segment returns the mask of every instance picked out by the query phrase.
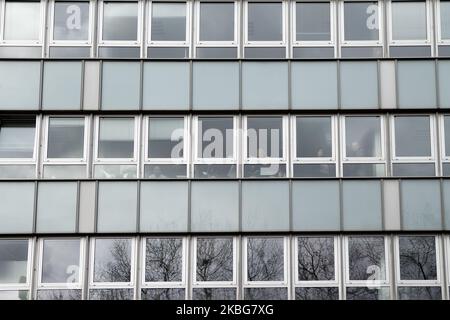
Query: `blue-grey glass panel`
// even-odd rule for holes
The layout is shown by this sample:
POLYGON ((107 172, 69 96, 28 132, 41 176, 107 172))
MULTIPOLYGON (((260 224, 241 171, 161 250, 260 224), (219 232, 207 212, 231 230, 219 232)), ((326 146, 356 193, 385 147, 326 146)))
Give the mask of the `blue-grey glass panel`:
POLYGON ((341 57, 346 58, 379 58, 383 57, 383 48, 381 47, 341 47, 341 57))
POLYGON ((388 287, 368 288, 370 287, 346 287, 346 300, 390 300, 390 288, 388 287))
POLYGON ((43 244, 41 282, 46 283, 54 284, 58 283, 63 284, 79 283, 80 279, 80 275, 79 272, 82 267, 80 264, 80 239, 49 239, 43 239, 43 244))
POLYGON ((245 288, 244 291, 244 299, 247 300, 287 300, 288 298, 288 293, 287 288, 282 288, 271 287, 267 288, 245 288))
POLYGON ((150 289, 142 289, 141 292, 141 300, 185 300, 185 289, 183 288, 152 288, 150 289))
POLYGON ((438 280, 438 271, 436 245, 436 240, 435 236, 399 236, 399 250, 400 280, 414 281, 438 280))
POLYGON ((85 179, 87 174, 86 169, 86 165, 44 165, 43 172, 43 177, 47 179, 85 179))
POLYGON ((36 175, 35 169, 35 165, 0 165, 0 178, 3 179, 30 179, 35 177, 36 175))
POLYGON ((81 94, 82 63, 73 61, 72 62, 48 61, 44 63, 43 103, 42 104, 43 109, 52 110, 80 110, 81 94))
POLYGON ((429 46, 390 46, 389 49, 389 56, 393 58, 397 58, 418 57, 430 57, 431 55, 431 47, 429 46))
POLYGON ((216 3, 200 2, 199 41, 234 41, 234 28, 235 24, 234 20, 235 14, 234 2, 216 3))
POLYGON ((398 157, 431 157, 431 141, 430 116, 395 116, 395 155, 398 157))
POLYGON ((244 54, 245 58, 250 59, 282 59, 286 58, 286 48, 284 47, 246 47, 244 50, 244 54))
MULTIPOLYGON (((444 229, 446 230, 450 230, 450 180, 443 180, 442 187, 442 192, 444 211, 444 229)), ((446 173, 450 175, 450 170, 446 173)))
POLYGON ((97 179, 137 179, 137 165, 129 165, 123 164, 125 165, 95 165, 94 170, 94 177, 97 179))
POLYGON ((339 287, 299 287, 295 289, 295 299, 298 300, 339 300, 339 287))
POLYGON ((377 62, 360 62, 352 61, 350 62, 342 62, 340 66, 341 90, 341 106, 345 109, 374 109, 378 108, 378 71, 377 62))
POLYGON ((194 177, 200 179, 207 179, 228 178, 236 178, 236 165, 228 164, 196 164, 194 167, 194 177))
MULTIPOLYGON (((438 71, 439 99, 439 103, 441 108, 450 108, 450 61, 439 61, 438 64, 438 71)), ((448 152, 450 155, 450 148, 448 152)))
POLYGON ((189 56, 189 48, 185 47, 149 47, 147 50, 147 54, 149 58, 160 59, 179 59, 188 58, 189 56))
MULTIPOLYGON (((252 158, 274 158, 278 159, 283 157, 283 119, 279 116, 249 116, 247 119, 246 137, 247 141, 247 157, 252 158)), ((274 166, 272 169, 277 169, 274 166)))
POLYGON ((20 121, 8 123, 9 122, 0 120, 0 158, 32 158, 34 153, 35 137, 35 123, 32 121, 20 121))
POLYGON ((82 290, 70 289, 48 289, 44 290, 38 290, 36 299, 39 300, 45 300, 49 301, 60 300, 82 300, 82 290))
POLYGON ((128 300, 133 300, 133 289, 93 289, 89 290, 89 300, 97 300, 112 301, 117 300, 115 301, 128 300))
POLYGON ((0 284, 22 284, 27 282, 27 278, 29 241, 24 239, 0 239, 0 284))
POLYGON ((28 58, 40 58, 42 55, 42 47, 40 46, 26 47, 16 47, 18 46, 10 47, 9 47, 4 46, 0 47, 0 58, 13 58, 17 59, 28 58))
POLYGON ((249 178, 273 178, 286 177, 286 165, 274 163, 275 164, 244 164, 244 177, 249 178))
POLYGON ((4 291, 0 291, 0 300, 28 300, 28 291, 26 290, 2 290, 4 291))
POLYGON ((392 40, 427 40, 427 10, 425 1, 394 1, 392 4, 392 40))
POLYGON ((206 59, 236 59, 237 57, 237 48, 235 47, 198 47, 196 50, 196 56, 197 58, 206 59))
POLYGON ((345 230, 363 230, 367 231, 372 230, 382 230, 381 190, 381 186, 379 181, 354 181, 350 180, 343 182, 343 225, 345 230))
POLYGON ((434 108, 437 106, 436 97, 436 86, 435 63, 434 61, 399 61, 397 65, 397 79, 399 108, 434 108))
POLYGON ((233 62, 194 62, 193 69, 193 108, 197 110, 217 110, 215 109, 226 110, 233 109, 237 110, 239 107, 239 63, 233 62))
POLYGON ((103 34, 102 39, 109 41, 134 41, 138 40, 138 2, 125 2, 105 1, 103 4, 103 27, 102 25, 103 34))
POLYGON ((334 47, 296 47, 294 48, 293 49, 293 58, 317 59, 324 58, 333 58, 335 55, 335 51, 334 47))
POLYGON ((321 164, 294 164, 293 169, 293 177, 309 177, 311 178, 316 177, 336 177, 336 164, 331 164, 323 163, 321 164))
POLYGON ((84 158, 84 131, 85 118, 68 118, 52 117, 50 119, 49 117, 48 132, 47 158, 54 158, 67 159, 74 158, 84 158))
POLYGON ((38 233, 73 233, 76 231, 77 209, 78 187, 76 182, 40 182, 38 186, 37 220, 37 224, 36 228, 38 233))
POLYGON ((187 165, 183 164, 150 164, 144 166, 144 177, 151 179, 164 179, 183 178, 187 178, 187 165))
POLYGON ((144 66, 143 93, 143 108, 147 110, 154 110, 158 109, 165 110, 186 110, 189 106, 189 76, 189 63, 183 62, 146 62, 144 66))
POLYGON ((345 143, 346 147, 345 152, 346 157, 357 157, 355 158, 369 157, 382 158, 381 125, 381 118, 378 116, 347 116, 345 119, 345 143))
POLYGON ((2 182, 0 185, 0 233, 5 234, 31 233, 33 229, 34 193, 35 188, 34 183, 6 182, 2 182))
POLYGON ((39 104, 40 78, 40 62, 28 61, 0 61, 0 74, 5 75, 0 78, 0 109, 31 110, 37 109, 39 104))
POLYGON ((184 117, 150 117, 148 121, 148 158, 173 158, 183 158, 184 148, 184 117))
POLYGON ((346 177, 381 177, 385 176, 385 165, 383 164, 361 164, 357 163, 359 164, 344 164, 343 167, 343 176, 346 177))
POLYGON ((243 109, 280 109, 287 108, 288 104, 288 65, 284 62, 244 62, 242 66, 243 80, 242 89, 243 109))
POLYGON ((239 184, 236 182, 214 181, 204 181, 206 182, 193 181, 191 185, 191 230, 195 232, 230 232, 239 231, 239 184))
POLYGON ((98 189, 98 207, 97 228, 98 232, 136 232, 137 206, 137 182, 115 182, 99 182, 98 189))
POLYGON ((418 287, 413 287, 407 286, 409 287, 398 287, 398 299, 401 300, 441 300, 442 298, 441 287, 426 287, 422 286, 418 287))
POLYGON ((234 134, 233 130, 234 128, 233 117, 216 117, 200 116, 198 119, 198 147, 197 158, 212 158, 221 159, 225 158, 232 159, 234 151, 234 139, 233 141, 234 134))
POLYGON ((136 62, 103 62, 102 89, 102 110, 135 110, 139 108, 140 94, 140 63, 136 62))
POLYGON ((441 207, 440 186, 439 181, 429 180, 404 180, 401 184, 401 201, 403 229, 406 230, 439 230, 442 228, 441 221, 441 207))
POLYGON ((151 5, 151 41, 186 41, 186 3, 163 3, 153 2, 151 5))
POLYGON ((89 41, 89 32, 90 14, 89 12, 90 6, 89 2, 80 2, 63 1, 59 2, 55 2, 54 9, 53 36, 53 40, 72 41, 89 41))
POLYGON ((89 58, 91 55, 91 48, 89 47, 59 47, 53 46, 49 48, 49 57, 54 58, 89 58))
POLYGON ((116 282, 117 283, 128 283, 132 281, 131 277, 132 263, 132 239, 128 238, 99 238, 95 240, 94 253, 93 282, 106 283, 116 282))
POLYGON ((377 1, 355 2, 348 1, 344 3, 344 41, 377 41, 380 37, 378 16, 379 18, 380 10, 377 1))
POLYGON ((336 231, 340 230, 340 208, 339 183, 336 181, 294 181, 292 184, 292 195, 293 227, 294 231, 336 231))
POLYGON ((293 62, 291 65, 292 81, 292 107, 295 109, 337 109, 338 103, 337 67, 336 62, 293 62))
POLYGON ((158 181, 152 182, 148 181, 141 183, 140 208, 140 231, 145 232, 186 232, 188 229, 188 182, 166 181, 158 181))
POLYGON ((304 3, 300 2, 296 2, 296 35, 295 37, 297 41, 331 41, 330 5, 330 2, 316 2, 318 3, 310 2, 304 3))
POLYGON ((289 229, 289 186, 288 182, 280 181, 242 181, 242 229, 245 231, 286 231, 289 229))
POLYGON ((299 117, 296 118, 296 158, 303 158, 332 157, 332 123, 331 117, 327 116, 321 117, 299 117))
POLYGON ((139 58, 140 56, 140 48, 138 47, 109 47, 103 46, 98 48, 98 56, 101 58, 139 58))
POLYGON ((248 41, 282 41, 283 37, 283 3, 266 3, 262 2, 258 3, 249 2, 248 5, 248 41))
POLYGON ((193 300, 235 300, 237 299, 236 292, 237 292, 236 288, 194 288, 193 291, 193 300))
POLYGON ((435 176, 435 163, 394 163, 392 169, 392 175, 399 177, 424 177, 435 176))
POLYGON ((134 158, 134 143, 135 118, 118 118, 112 117, 106 118, 99 118, 99 125, 98 158, 134 158))

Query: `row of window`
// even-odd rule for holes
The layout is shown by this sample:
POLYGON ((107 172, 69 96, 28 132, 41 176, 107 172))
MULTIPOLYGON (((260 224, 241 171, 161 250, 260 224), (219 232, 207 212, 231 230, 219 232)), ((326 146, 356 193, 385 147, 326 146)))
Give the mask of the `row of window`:
POLYGON ((0 299, 31 299, 58 300, 62 299, 123 300, 139 299, 152 300, 224 300, 240 299, 251 300, 284 300, 288 299, 309 300, 385 300, 389 299, 412 300, 439 300, 448 298, 449 272, 445 268, 450 242, 449 237, 430 235, 402 235, 398 236, 366 235, 338 236, 329 235, 325 236, 250 236, 246 237, 214 236, 193 237, 91 238, 0 239, 0 299))
POLYGON ((40 57, 45 50, 45 56, 56 57, 122 57, 179 58, 195 57, 200 58, 283 58, 372 57, 431 56, 450 56, 450 0, 436 0, 406 1, 402 0, 380 1, 267 1, 134 1, 17 1, 1 0, 0 56, 6 57, 17 56, 40 57), (44 41, 47 46, 42 50, 44 41), (49 30, 44 32, 46 24, 49 30))
POLYGON ((401 115, 307 115, 289 116, 275 115, 221 116, 217 115, 183 116, 40 116, 36 118, 20 119, 2 118, 0 124, 0 177, 5 178, 61 178, 125 178, 134 179, 138 177, 160 179, 168 178, 305 177, 323 177, 446 176, 450 175, 450 116, 421 114, 401 115))

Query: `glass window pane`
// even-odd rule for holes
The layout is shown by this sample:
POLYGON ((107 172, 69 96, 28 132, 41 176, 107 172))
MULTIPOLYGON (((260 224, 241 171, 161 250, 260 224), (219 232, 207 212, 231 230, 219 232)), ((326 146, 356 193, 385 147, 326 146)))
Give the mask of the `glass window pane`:
MULTIPOLYGON (((444 119, 444 129, 445 151, 445 155, 446 157, 450 157, 450 116, 445 116, 444 119)), ((1 130, 0 132, 0 140, 1 138, 1 130)))
POLYGON ((236 165, 230 164, 196 164, 194 167, 194 177, 197 178, 211 179, 224 178, 236 178, 236 165))
POLYGON ((296 144, 297 152, 296 154, 297 158, 302 158, 317 157, 319 158, 332 157, 332 140, 331 117, 296 117, 296 144))
POLYGON ((288 292, 287 288, 282 288, 270 287, 268 288, 244 288, 244 299, 247 300, 287 300, 288 298, 288 292))
POLYGON ((392 173, 393 176, 404 177, 426 177, 435 176, 435 163, 394 163, 392 173))
POLYGON ((84 118, 49 118, 48 136, 47 157, 50 158, 84 158, 84 126, 85 122, 84 118))
POLYGON ((138 24, 138 6, 137 2, 113 2, 108 1, 103 3, 103 35, 102 39, 104 40, 132 41, 136 41, 138 38, 137 34, 138 24))
POLYGON ((36 299, 39 300, 82 300, 82 290, 77 290, 57 289, 52 289, 48 290, 38 290, 36 299))
POLYGON ((89 290, 89 300, 102 300, 106 301, 119 300, 133 300, 133 289, 93 289, 89 290))
POLYGON ((46 179, 85 179, 87 174, 86 169, 86 165, 58 165, 50 164, 48 165, 44 165, 43 170, 43 177, 46 179))
POLYGON ((346 156, 349 157, 382 157, 381 144, 381 124, 380 117, 345 117, 345 122, 346 156))
POLYGON ((134 158, 134 118, 101 118, 99 124, 98 158, 134 158))
POLYGON ((340 76, 341 80, 341 106, 345 109, 378 109, 378 67, 377 62, 371 61, 368 62, 354 61, 341 62, 341 72, 340 76))
POLYGON ((0 177, 3 179, 15 179, 22 178, 22 179, 26 178, 30 179, 35 178, 36 174, 35 169, 35 165, 14 165, 9 164, 5 165, 0 165, 0 177))
POLYGON ((144 166, 144 177, 152 179, 177 179, 175 178, 181 179, 187 177, 187 164, 148 164, 144 166))
POLYGON ((89 2, 55 2, 54 11, 53 40, 79 41, 87 41, 89 38, 89 2))
POLYGON ((154 2, 152 5, 151 40, 154 41, 186 41, 186 3, 160 3, 154 2))
POLYGON ((34 182, 9 182, 0 182, 0 233, 5 234, 32 233, 33 229, 33 217, 35 198, 35 187, 34 182))
POLYGON ((283 158, 283 119, 280 117, 247 117, 247 158, 283 158))
POLYGON ((379 287, 375 288, 369 287, 346 287, 346 300, 390 300, 390 291, 389 287, 379 287))
POLYGON ((33 121, 13 122, 9 122, 0 120, 0 158, 32 158, 34 153, 35 135, 35 124, 33 121))
POLYGON ((234 144, 233 137, 234 133, 233 128, 233 117, 198 117, 198 158, 232 158, 234 151, 234 144))
POLYGON ((0 284, 18 284, 27 282, 27 274, 28 252, 28 240, 0 240, 0 284))
POLYGON ((80 280, 80 239, 69 239, 61 240, 45 239, 43 243, 42 270, 41 279, 42 283, 66 283, 64 284, 78 283, 80 280))
POLYGON ((223 281, 233 281, 233 268, 234 264, 233 247, 233 238, 198 238, 196 242, 197 253, 196 260, 196 282, 223 281))
POLYGON ((450 39, 450 1, 440 1, 440 10, 441 30, 441 39, 450 39))
POLYGON ((244 178, 275 178, 286 177, 286 165, 277 163, 271 164, 244 164, 244 178))
POLYGON ((251 237, 247 239, 247 279, 249 282, 256 281, 284 281, 285 277, 284 272, 284 239, 280 237, 278 238, 275 237, 271 238, 267 237, 261 238, 251 237))
POLYGON ((40 2, 22 1, 6 1, 5 8, 4 35, 5 40, 21 41, 34 40, 36 41, 40 39, 40 34, 41 26, 40 22, 41 12, 41 6, 40 2))
POLYGON ((373 1, 369 2, 344 2, 344 30, 345 28, 344 40, 349 41, 364 41, 379 40, 379 9, 377 1, 373 1))
POLYGON ((298 237, 298 281, 331 281, 335 280, 335 276, 334 237, 298 237))
POLYGON ((394 1, 392 4, 392 36, 393 40, 427 40, 427 18, 426 1, 394 1))
POLYGON ((331 41, 330 15, 330 3, 326 2, 322 3, 308 3, 296 2, 296 41, 331 41))
POLYGON ((236 288, 194 288, 193 291, 193 300, 236 300, 236 288))
POLYGON ((283 41, 282 9, 282 3, 254 3, 250 2, 248 5, 248 41, 283 41))
POLYGON ((431 156, 431 143, 430 120, 430 116, 395 116, 395 155, 398 157, 427 157, 431 156))
POLYGON ((183 288, 152 288, 150 289, 142 289, 141 292, 141 300, 185 300, 185 289, 183 288))
POLYGON ((324 163, 320 164, 294 164, 293 169, 293 176, 296 177, 336 177, 336 164, 331 164, 324 163))
POLYGON ((409 287, 398 287, 398 299, 401 300, 441 300, 442 298, 441 287, 425 287, 423 286, 413 287, 407 286, 409 287))
POLYGON ((339 300, 339 288, 335 287, 299 287, 295 289, 295 299, 298 300, 339 300))
POLYGON ((93 280, 95 282, 131 282, 131 269, 132 271, 131 263, 132 259, 131 254, 132 239, 108 239, 95 239, 94 273, 93 280))
POLYGON ((226 3, 210 3, 200 2, 200 41, 234 41, 234 2, 226 3))
POLYGON ((343 176, 346 177, 381 177, 385 175, 385 164, 380 164, 360 163, 343 163, 343 176))
POLYGON ((145 282, 181 282, 183 273, 183 240, 180 238, 146 238, 145 269, 145 282))
POLYGON ((384 237, 380 236, 366 237, 352 236, 348 238, 348 255, 349 281, 368 281, 375 280, 373 281, 386 280, 386 269, 387 267, 385 257, 386 256, 385 249, 385 244, 384 237))
POLYGON ((122 164, 124 165, 117 164, 119 165, 94 165, 94 177, 97 179, 137 179, 137 165, 130 165, 122 164))
POLYGON ((24 290, 3 290, 1 291, 0 292, 0 301, 3 300, 28 300, 28 291, 24 290))
POLYGON ((149 129, 148 152, 148 158, 183 158, 184 148, 184 118, 149 118, 149 129))
POLYGON ((435 238, 434 236, 399 236, 400 280, 415 280, 419 281, 428 280, 437 280, 437 274, 435 238))

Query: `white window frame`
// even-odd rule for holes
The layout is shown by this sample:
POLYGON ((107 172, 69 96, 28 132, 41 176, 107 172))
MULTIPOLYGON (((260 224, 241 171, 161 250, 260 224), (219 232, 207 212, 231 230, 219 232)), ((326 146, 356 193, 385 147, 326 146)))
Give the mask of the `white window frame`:
POLYGON ((37 280, 36 297, 39 290, 80 290, 83 296, 84 285, 85 267, 86 243, 85 238, 75 237, 69 237, 65 238, 59 237, 45 237, 39 239, 38 252, 38 259, 37 280), (74 240, 80 240, 79 257, 79 265, 78 278, 79 278, 77 283, 46 283, 42 282, 43 263, 44 263, 43 257, 44 251, 44 244, 45 240, 57 241, 74 240))
MULTIPOLYGON (((450 1, 435 0, 435 8, 436 12, 435 17, 435 24, 437 37, 437 41, 436 41, 438 45, 449 45, 450 43, 450 38, 448 39, 444 39, 442 38, 442 34, 441 13, 442 15, 441 8, 441 4, 442 2, 446 2, 450 4, 450 1)), ((450 17, 447 18, 450 19, 450 17)))
POLYGON ((397 114, 391 116, 390 120, 390 126, 391 130, 390 135, 391 139, 390 143, 391 153, 391 172, 395 164, 400 164, 404 163, 417 164, 424 163, 422 164, 430 163, 434 163, 435 173, 435 177, 437 174, 438 165, 436 159, 436 137, 435 116, 432 114, 397 114), (430 125, 430 139, 431 155, 427 157, 410 157, 396 156, 396 146, 395 125, 395 121, 396 117, 407 117, 409 116, 415 117, 413 116, 429 117, 430 125))
MULTIPOLYGON (((387 14, 388 38, 388 42, 389 46, 430 46, 432 42, 432 30, 431 26, 432 22, 432 15, 431 4, 430 0, 424 0, 418 2, 425 2, 426 10, 426 25, 427 31, 426 29, 427 39, 425 40, 421 39, 415 40, 393 40, 393 25, 392 21, 393 17, 392 12, 392 2, 403 2, 401 1, 396 1, 390 0, 387 4, 387 14)), ((415 2, 414 0, 409 2, 415 2)))
MULTIPOLYGON (((12 0, 0 0, 0 7, 1 5, 0 12, 0 44, 9 46, 13 47, 28 46, 43 46, 44 31, 45 11, 45 2, 40 0, 31 2, 36 2, 40 4, 40 19, 39 26, 40 24, 39 36, 39 40, 4 40, 4 36, 6 17, 5 18, 6 12, 6 1, 16 2, 12 0)), ((24 0, 23 2, 28 2, 24 0)))
POLYGON ((112 236, 113 237, 94 237, 90 239, 90 244, 89 271, 89 285, 87 289, 88 291, 88 299, 90 299, 90 290, 101 289, 129 289, 133 291, 133 299, 136 295, 135 284, 136 270, 135 270, 137 254, 137 242, 135 237, 131 237, 121 236, 116 237, 112 236), (130 268, 131 268, 130 275, 130 282, 94 282, 95 262, 95 243, 97 239, 112 240, 131 240, 131 253, 130 257, 131 261, 130 268))
POLYGON ((322 164, 330 165, 334 165, 336 174, 338 177, 338 165, 336 153, 338 143, 336 138, 338 134, 337 127, 337 122, 338 118, 334 115, 317 115, 309 114, 305 115, 295 115, 290 118, 291 124, 291 161, 290 165, 292 174, 294 170, 295 165, 322 164), (332 153, 331 157, 297 157, 297 118, 308 118, 306 117, 317 118, 330 118, 331 126, 332 153))
POLYGON ((291 29, 292 39, 291 39, 293 47, 335 47, 336 37, 336 0, 295 0, 297 1, 292 1, 290 9, 292 13, 292 20, 291 29), (297 18, 296 13, 297 3, 328 3, 330 8, 330 40, 328 41, 316 40, 318 41, 305 41, 297 40, 296 36, 297 18))
POLYGON ((386 175, 386 151, 385 118, 380 114, 361 115, 355 114, 347 114, 340 117, 341 135, 340 140, 341 146, 341 159, 340 163, 342 175, 344 171, 344 164, 384 164, 384 175, 386 175), (380 133, 381 157, 351 157, 346 155, 347 148, 346 133, 346 117, 357 117, 374 118, 378 117, 380 122, 380 133))
POLYGON ((31 285, 33 281, 34 259, 35 243, 33 238, 13 237, 8 238, 1 238, 0 241, 7 240, 25 240, 28 242, 27 263, 27 269, 26 273, 27 279, 26 283, 0 284, 0 291, 28 291, 27 295, 28 299, 31 299, 32 295, 31 289, 31 285))

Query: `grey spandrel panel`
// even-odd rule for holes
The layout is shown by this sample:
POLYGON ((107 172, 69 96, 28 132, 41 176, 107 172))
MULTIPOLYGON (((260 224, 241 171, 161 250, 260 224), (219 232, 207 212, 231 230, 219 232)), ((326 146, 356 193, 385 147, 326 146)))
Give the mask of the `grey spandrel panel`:
POLYGON ((337 62, 294 62, 291 64, 292 84, 292 107, 295 109, 337 109, 338 105, 337 62))
POLYGON ((364 231, 381 231, 382 229, 381 186, 380 181, 354 181, 350 180, 343 182, 342 190, 343 194, 342 196, 343 202, 342 206, 343 210, 343 222, 344 230, 349 231, 353 230, 364 231))
POLYGON ((239 184, 236 182, 221 182, 217 181, 211 182, 197 182, 193 181, 191 188, 191 230, 195 232, 229 232, 238 231, 239 227, 239 184))
POLYGON ((293 227, 294 231, 336 231, 340 230, 340 210, 339 182, 335 181, 294 181, 292 185, 292 193, 293 227))
POLYGON ((79 233, 93 233, 95 230, 95 223, 96 215, 95 217, 96 207, 96 183, 92 181, 93 182, 81 182, 80 184, 79 222, 79 233))
POLYGON ((61 62, 49 61, 44 63, 43 103, 43 110, 80 110, 81 96, 82 63, 74 61, 68 62, 61 62))
POLYGON ((366 62, 356 61, 350 61, 340 63, 340 79, 341 107, 344 109, 377 109, 379 104, 378 99, 378 69, 377 62, 371 61, 366 62))
POLYGON ((188 183, 180 181, 159 181, 151 182, 141 182, 140 209, 140 232, 184 232, 188 231, 188 183))
POLYGON ((195 62, 193 66, 193 108, 197 110, 213 110, 217 109, 222 110, 234 109, 235 110, 239 108, 239 63, 233 62, 195 62))
POLYGON ((155 110, 159 109, 168 110, 187 110, 189 107, 189 89, 190 67, 188 62, 148 62, 144 64, 143 95, 143 106, 144 110, 155 110))
POLYGON ((288 105, 288 64, 284 62, 244 62, 242 65, 242 90, 243 108, 248 110, 253 109, 285 109, 288 105))
POLYGON ((97 228, 98 232, 135 232, 137 223, 137 182, 115 182, 99 182, 98 191, 98 207, 97 228))
POLYGON ((34 195, 35 186, 34 182, 2 182, 0 185, 0 233, 4 234, 31 233, 33 230, 34 195))
POLYGON ((417 231, 422 230, 442 230, 441 219, 441 202, 439 181, 435 180, 405 180, 401 182, 401 201, 403 230, 413 230, 417 231))
POLYGON ((73 233, 76 231, 77 209, 77 199, 78 197, 77 182, 40 182, 38 185, 37 221, 36 231, 39 233, 73 233))
POLYGON ((289 186, 288 182, 280 181, 242 181, 242 227, 243 231, 285 231, 289 230, 289 186))
POLYGON ((140 93, 140 62, 103 62, 102 87, 102 110, 135 110, 139 109, 140 93))
POLYGON ((34 110, 38 109, 39 103, 40 79, 40 62, 28 61, 0 61, 0 74, 3 75, 0 79, 0 109, 30 110, 34 110))
POLYGON ((84 88, 83 97, 83 110, 98 110, 99 106, 100 88, 100 62, 96 61, 86 61, 84 67, 84 83, 83 90, 84 88))
POLYGON ((436 86, 435 61, 398 61, 397 68, 397 76, 399 108, 435 108, 437 104, 436 99, 436 86))
MULTIPOLYGON (((444 61, 439 61, 438 64, 438 71, 439 99, 439 103, 441 108, 450 108, 450 61, 444 61)), ((449 152, 450 154, 450 149, 449 152)))

